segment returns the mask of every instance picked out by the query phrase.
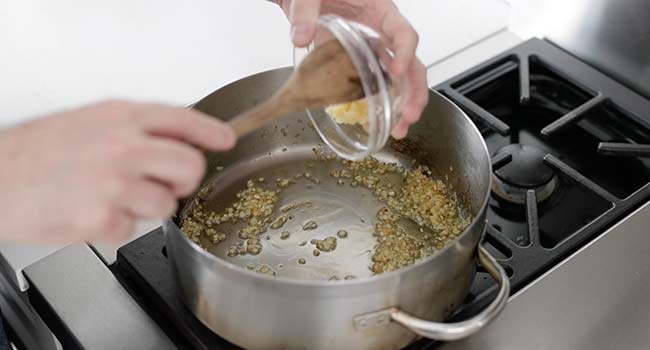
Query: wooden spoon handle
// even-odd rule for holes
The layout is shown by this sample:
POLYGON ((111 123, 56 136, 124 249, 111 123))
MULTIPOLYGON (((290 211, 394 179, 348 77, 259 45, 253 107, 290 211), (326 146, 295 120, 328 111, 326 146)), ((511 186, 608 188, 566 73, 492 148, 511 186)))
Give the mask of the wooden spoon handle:
POLYGON ((264 102, 232 118, 228 123, 234 130, 238 137, 242 137, 255 130, 266 125, 273 120, 299 110, 304 107, 292 103, 290 95, 286 89, 284 89, 264 102))
POLYGON ((238 115, 229 121, 229 125, 233 128, 238 138, 241 138, 254 130, 264 125, 268 121, 273 119, 276 115, 271 103, 265 102, 243 113, 238 115))

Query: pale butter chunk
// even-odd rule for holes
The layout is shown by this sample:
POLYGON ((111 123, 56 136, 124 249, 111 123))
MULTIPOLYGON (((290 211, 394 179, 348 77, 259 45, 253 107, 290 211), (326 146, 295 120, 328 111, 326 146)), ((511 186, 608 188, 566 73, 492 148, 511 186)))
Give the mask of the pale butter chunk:
POLYGON ((368 123, 368 105, 366 99, 361 99, 355 101, 333 105, 325 108, 326 113, 335 120, 338 124, 359 124, 364 125, 368 123))

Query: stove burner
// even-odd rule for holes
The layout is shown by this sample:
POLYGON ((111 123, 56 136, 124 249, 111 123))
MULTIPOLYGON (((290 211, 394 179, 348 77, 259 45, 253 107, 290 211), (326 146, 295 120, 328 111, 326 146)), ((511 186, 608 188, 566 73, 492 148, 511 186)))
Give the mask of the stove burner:
POLYGON ((526 192, 529 190, 535 190, 538 202, 542 202, 552 194, 557 185, 557 177, 552 169, 545 164, 543 159, 545 154, 542 150, 530 145, 511 144, 502 148, 496 152, 495 157, 505 154, 510 154, 512 158, 511 161, 495 170, 493 176, 493 184, 492 191, 499 197, 509 202, 517 204, 526 204, 526 192))

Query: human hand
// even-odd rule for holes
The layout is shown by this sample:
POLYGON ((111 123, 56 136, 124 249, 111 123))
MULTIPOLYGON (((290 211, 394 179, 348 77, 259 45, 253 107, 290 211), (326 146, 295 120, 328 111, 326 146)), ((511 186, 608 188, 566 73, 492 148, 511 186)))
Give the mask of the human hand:
POLYGON ((134 223, 141 219, 159 219, 167 217, 175 211, 178 198, 191 194, 198 185, 204 173, 206 164, 201 151, 191 145, 214 151, 222 151, 232 148, 235 142, 235 134, 225 123, 187 108, 148 104, 113 101, 64 112, 5 129, 0 131, 0 182, 2 224, 0 239, 22 242, 48 242, 67 243, 92 240, 105 241, 119 241, 132 233, 134 223))
POLYGON ((395 57, 389 68, 396 77, 407 75, 409 82, 409 97, 407 101, 399 123, 395 127, 392 132, 393 137, 399 139, 407 135, 409 126, 418 121, 424 108, 428 102, 428 90, 426 78, 426 69, 415 53, 418 43, 418 35, 408 21, 403 17, 394 3, 390 0, 276 0, 287 16, 291 24, 291 35, 293 43, 298 47, 305 47, 313 40, 316 34, 316 25, 317 19, 320 14, 332 13, 366 25, 385 35, 395 54, 395 57))

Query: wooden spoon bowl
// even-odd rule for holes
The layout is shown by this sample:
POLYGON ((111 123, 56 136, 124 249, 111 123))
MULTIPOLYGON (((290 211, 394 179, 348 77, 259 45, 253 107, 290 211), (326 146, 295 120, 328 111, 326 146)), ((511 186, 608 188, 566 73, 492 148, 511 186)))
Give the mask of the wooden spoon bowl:
POLYGON ((249 110, 231 119, 229 123, 239 137, 243 136, 275 120, 294 112, 357 100, 364 97, 364 91, 355 66, 347 53, 338 40, 333 39, 319 46, 303 60, 280 90, 269 99, 249 110))

